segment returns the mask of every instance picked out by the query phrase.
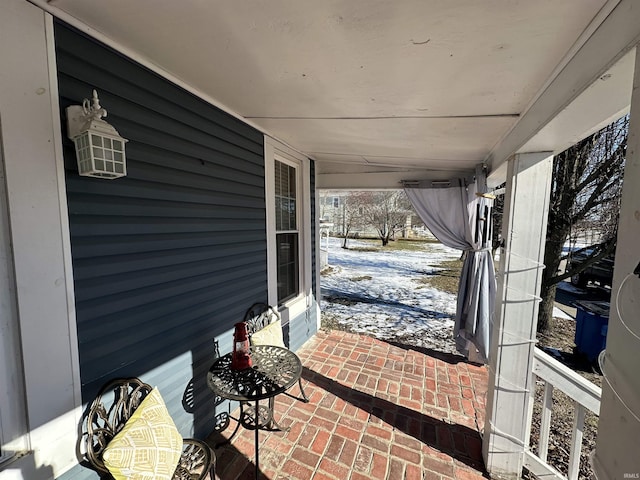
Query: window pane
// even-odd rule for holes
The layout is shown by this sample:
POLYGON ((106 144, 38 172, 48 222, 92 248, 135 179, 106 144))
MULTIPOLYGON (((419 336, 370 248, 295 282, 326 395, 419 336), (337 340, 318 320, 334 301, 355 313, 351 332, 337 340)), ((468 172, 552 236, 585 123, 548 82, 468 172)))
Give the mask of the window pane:
POLYGON ((289 200, 288 222, 289 226, 288 225, 288 230, 297 230, 296 219, 296 202, 295 198, 293 198, 289 200))
POLYGON ((284 231, 297 230, 297 215, 296 192, 296 168, 278 161, 275 161, 275 187, 276 231, 284 231))
POLYGON ((296 231, 297 227, 296 168, 285 163, 275 160, 275 208, 276 232, 289 232, 287 233, 276 233, 277 265, 277 281, 278 303, 280 304, 298 295, 299 291, 299 272, 300 266, 299 262, 298 243, 299 235, 296 231))
POLYGON ((279 304, 289 299, 294 297, 299 293, 298 264, 298 233, 289 233, 287 234, 276 234, 277 258, 277 279, 278 301, 279 304))
POLYGON ((295 168, 291 167, 292 166, 287 166, 288 170, 288 193, 289 197, 294 198, 296 197, 296 173, 295 168))
POLYGON ((275 195, 278 196, 282 196, 281 185, 282 185, 281 176, 281 171, 282 163, 277 161, 275 161, 275 171, 274 175, 275 183, 275 195))
POLYGON ((276 230, 283 230, 282 225, 283 212, 282 207, 282 197, 276 195, 275 200, 275 212, 276 230))

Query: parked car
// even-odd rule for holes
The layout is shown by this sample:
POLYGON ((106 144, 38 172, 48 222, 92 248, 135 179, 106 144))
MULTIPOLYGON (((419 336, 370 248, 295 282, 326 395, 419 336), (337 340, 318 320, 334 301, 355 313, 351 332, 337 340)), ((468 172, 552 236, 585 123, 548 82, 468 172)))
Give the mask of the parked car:
MULTIPOLYGON (((601 286, 611 286, 613 278, 614 258, 614 253, 592 264, 582 271, 571 276, 571 283, 576 286, 584 288, 590 282, 598 283, 601 286)), ((589 256, 593 253, 594 248, 589 248, 573 253, 570 257, 567 263, 566 269, 568 270, 578 266, 585 262, 589 256)))

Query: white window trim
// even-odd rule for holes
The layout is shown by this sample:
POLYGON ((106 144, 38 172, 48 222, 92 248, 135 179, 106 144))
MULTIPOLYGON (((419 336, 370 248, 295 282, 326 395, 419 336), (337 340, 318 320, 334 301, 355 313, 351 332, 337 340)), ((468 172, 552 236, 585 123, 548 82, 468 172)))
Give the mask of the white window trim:
POLYGON ((299 270, 300 293, 295 297, 286 301, 279 309, 285 323, 303 313, 309 306, 312 293, 311 230, 310 164, 307 158, 283 144, 265 135, 264 149, 265 153, 265 195, 266 217, 267 252, 268 292, 268 302, 272 305, 278 305, 277 290, 277 268, 275 210, 275 160, 294 166, 297 173, 297 206, 299 241, 299 270))

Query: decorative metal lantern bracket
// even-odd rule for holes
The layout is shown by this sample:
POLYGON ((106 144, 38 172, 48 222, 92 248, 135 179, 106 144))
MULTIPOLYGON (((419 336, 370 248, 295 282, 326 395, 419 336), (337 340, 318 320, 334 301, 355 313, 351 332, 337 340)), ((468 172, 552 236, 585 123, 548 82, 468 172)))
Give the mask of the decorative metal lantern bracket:
POLYGON ((75 105, 67 107, 67 135, 75 144, 79 175, 110 179, 126 176, 126 167, 125 144, 127 140, 119 135, 116 129, 102 118, 107 116, 107 111, 100 104, 96 90, 93 90, 92 100, 84 99, 82 105, 75 105))

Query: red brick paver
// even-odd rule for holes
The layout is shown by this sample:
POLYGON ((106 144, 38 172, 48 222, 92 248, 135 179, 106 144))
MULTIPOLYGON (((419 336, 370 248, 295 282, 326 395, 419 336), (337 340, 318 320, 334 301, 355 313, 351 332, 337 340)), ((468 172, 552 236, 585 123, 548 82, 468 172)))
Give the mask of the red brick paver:
MULTIPOLYGON (((303 363, 303 385, 310 402, 306 404, 282 395, 276 399, 276 414, 283 425, 291 427, 289 432, 260 431, 260 460, 261 478, 272 480, 349 480, 382 479, 387 480, 466 479, 487 477, 482 461, 480 431, 483 427, 487 377, 486 368, 468 363, 458 356, 394 345, 365 336, 336 331, 319 333, 297 352, 303 363)), ((217 474, 220 480, 241 480, 254 478, 254 432, 241 428, 232 443, 217 449, 217 474)), ((218 433, 209 438, 214 443, 221 439, 218 433)), ((290 393, 299 393, 296 385, 290 393)))

